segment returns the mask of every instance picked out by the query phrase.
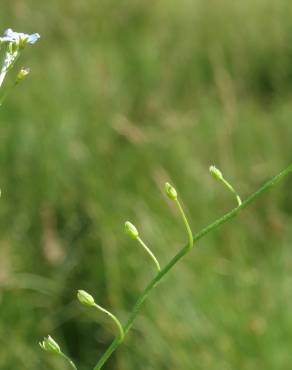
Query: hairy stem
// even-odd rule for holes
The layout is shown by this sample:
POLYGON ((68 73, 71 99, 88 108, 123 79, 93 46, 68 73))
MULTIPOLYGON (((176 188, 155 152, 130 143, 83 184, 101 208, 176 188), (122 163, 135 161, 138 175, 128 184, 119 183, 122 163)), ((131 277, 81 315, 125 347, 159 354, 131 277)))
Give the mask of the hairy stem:
MULTIPOLYGON (((292 171, 292 162, 288 167, 268 181, 265 184, 252 194, 236 208, 227 213, 194 235, 192 245, 207 234, 236 216, 241 210, 245 208, 257 198, 271 188, 292 171)), ((135 304, 125 325, 124 326, 124 334, 127 334, 139 312, 143 303, 151 292, 168 272, 190 251, 189 243, 183 247, 161 271, 155 276, 142 293, 135 304)), ((116 338, 101 357, 94 368, 94 370, 100 370, 120 344, 119 338, 116 338)))

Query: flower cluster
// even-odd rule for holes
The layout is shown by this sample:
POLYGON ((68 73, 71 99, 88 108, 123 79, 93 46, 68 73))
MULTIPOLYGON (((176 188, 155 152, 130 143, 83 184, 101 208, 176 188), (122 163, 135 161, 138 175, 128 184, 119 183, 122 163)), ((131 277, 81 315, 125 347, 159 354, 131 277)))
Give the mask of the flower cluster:
MULTIPOLYGON (((5 31, 3 36, 0 39, 0 48, 4 45, 4 54, 3 58, 2 65, 0 65, 0 88, 3 83, 7 73, 14 65, 19 56, 21 51, 24 49, 27 44, 31 44, 31 45, 36 43, 40 37, 39 33, 28 34, 16 32, 9 28, 5 31)), ((29 69, 22 69, 20 73, 17 76, 16 80, 16 84, 24 79, 28 74, 29 69), (22 72, 25 71, 25 73, 22 72)), ((2 102, 1 100, 0 106, 2 102)))
POLYGON ((0 37, 0 44, 5 44, 10 43, 17 46, 22 47, 23 47, 27 44, 33 44, 37 42, 40 37, 41 36, 37 33, 30 34, 20 33, 16 32, 11 29, 7 29, 4 33, 4 37, 0 37))

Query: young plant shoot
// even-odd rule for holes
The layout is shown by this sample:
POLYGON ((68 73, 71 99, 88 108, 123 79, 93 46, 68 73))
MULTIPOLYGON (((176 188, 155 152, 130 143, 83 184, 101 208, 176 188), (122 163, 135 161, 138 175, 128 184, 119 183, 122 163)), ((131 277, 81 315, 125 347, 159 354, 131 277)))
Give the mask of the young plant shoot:
POLYGON ((160 265, 157 259, 154 254, 150 249, 143 241, 140 237, 137 229, 133 224, 128 221, 126 222, 125 223, 125 230, 126 234, 130 236, 133 239, 138 241, 140 245, 144 248, 151 258, 155 264, 158 271, 162 270, 161 269, 160 265))
POLYGON ((117 317, 107 310, 95 303, 95 301, 92 295, 83 290, 78 290, 77 295, 77 297, 80 303, 86 306, 93 307, 104 313, 112 319, 112 320, 115 324, 118 330, 119 336, 119 340, 122 341, 124 337, 124 331, 122 326, 120 322, 117 317))
POLYGON ((239 207, 242 203, 241 198, 232 186, 223 176, 222 172, 217 168, 213 165, 209 167, 209 171, 212 176, 217 180, 222 182, 227 188, 229 190, 235 195, 238 205, 239 207))
POLYGON ((60 347, 56 341, 50 336, 46 337, 45 337, 42 342, 39 343, 39 344, 43 351, 47 352, 51 354, 58 355, 66 360, 74 370, 77 370, 77 368, 73 361, 66 355, 62 352, 60 347))

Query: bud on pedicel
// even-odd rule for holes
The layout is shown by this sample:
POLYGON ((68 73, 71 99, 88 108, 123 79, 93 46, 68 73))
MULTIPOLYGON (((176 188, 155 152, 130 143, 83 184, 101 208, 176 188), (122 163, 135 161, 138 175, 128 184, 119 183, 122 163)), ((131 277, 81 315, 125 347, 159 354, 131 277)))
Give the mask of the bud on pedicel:
POLYGON ((95 305, 95 301, 93 297, 90 294, 83 290, 78 290, 77 297, 80 302, 81 303, 88 306, 93 306, 95 305))
POLYGON ((165 185, 165 191, 167 196, 172 200, 177 200, 177 192, 175 188, 167 182, 165 185))
POLYGON ((223 176, 220 170, 218 169, 213 165, 209 167, 209 170, 211 174, 214 178, 218 180, 222 180, 223 178, 223 176))
POLYGON ((56 354, 60 354, 61 352, 60 345, 59 347, 58 343, 50 336, 44 338, 43 342, 40 342, 39 344, 42 349, 47 352, 55 353, 56 354))
POLYGON ((16 83, 18 83, 22 81, 29 75, 30 71, 30 69, 28 68, 22 68, 18 73, 16 77, 16 83))
POLYGON ((125 223, 125 231, 131 238, 136 239, 139 237, 139 233, 137 229, 133 224, 128 221, 126 222, 125 223))

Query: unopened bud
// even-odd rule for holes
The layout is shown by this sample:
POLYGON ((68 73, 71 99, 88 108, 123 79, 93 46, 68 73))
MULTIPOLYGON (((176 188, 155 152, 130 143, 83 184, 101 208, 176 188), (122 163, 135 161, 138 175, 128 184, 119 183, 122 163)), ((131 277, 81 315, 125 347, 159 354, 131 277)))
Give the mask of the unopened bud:
POLYGON ((139 237, 139 233, 137 229, 133 224, 128 221, 126 222, 125 223, 125 231, 131 238, 136 239, 139 237))
POLYGON ((47 336, 49 337, 45 337, 43 341, 39 343, 40 346, 44 351, 53 353, 58 354, 62 353, 61 352, 60 346, 58 344, 51 336, 47 336))
POLYGON ((18 73, 16 77, 16 83, 18 83, 22 81, 29 75, 30 71, 30 69, 28 68, 22 68, 18 73))
POLYGON ((165 191, 167 196, 172 200, 177 200, 177 192, 175 188, 171 185, 168 183, 166 183, 165 186, 165 191))
POLYGON ((93 297, 90 294, 83 290, 78 290, 77 297, 80 302, 81 303, 88 306, 93 306, 95 305, 95 301, 93 297))
POLYGON ((209 167, 209 170, 211 174, 214 178, 218 180, 222 180, 223 178, 223 176, 220 170, 218 169, 213 165, 209 167))

